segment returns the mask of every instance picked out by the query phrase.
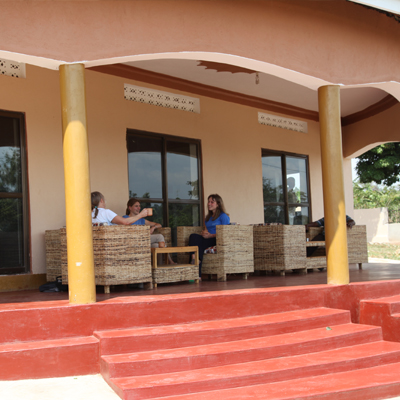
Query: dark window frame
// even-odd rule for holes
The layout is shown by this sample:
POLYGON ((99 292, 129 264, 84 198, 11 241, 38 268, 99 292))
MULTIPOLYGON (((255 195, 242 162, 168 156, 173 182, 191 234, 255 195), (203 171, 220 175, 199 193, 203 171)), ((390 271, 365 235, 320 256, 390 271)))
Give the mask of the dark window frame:
MULTIPOLYGON (((163 205, 163 227, 169 227, 169 204, 198 204, 199 210, 200 227, 204 220, 203 204, 204 204, 203 196, 202 161, 201 140, 172 135, 165 134, 133 129, 127 129, 126 141, 127 149, 127 154, 129 154, 128 149, 128 139, 130 135, 135 136, 140 136, 146 138, 151 138, 161 139, 162 143, 161 163, 162 173, 162 192, 163 198, 148 198, 136 197, 140 202, 147 203, 155 203, 163 205), (167 141, 181 142, 184 143, 195 144, 197 147, 197 167, 199 179, 199 191, 198 200, 188 199, 168 199, 167 159, 167 141)), ((129 161, 127 158, 127 172, 129 177, 129 161)))
POLYGON ((282 184, 284 200, 283 202, 265 202, 263 197, 263 209, 266 205, 271 206, 281 206, 284 208, 285 220, 285 224, 288 224, 289 220, 289 207, 292 206, 308 207, 309 213, 309 221, 312 222, 312 211, 311 200, 309 159, 308 155, 306 155, 295 153, 265 149, 262 149, 261 153, 261 157, 268 156, 273 156, 281 158, 282 173, 282 184), (289 203, 288 199, 287 182, 287 177, 286 158, 289 157, 304 159, 306 168, 307 184, 308 202, 294 203, 289 203))
POLYGON ((0 269, 0 274, 9 275, 31 272, 30 243, 30 221, 29 202, 27 152, 26 128, 25 113, 4 110, 0 110, 0 117, 12 118, 18 120, 19 134, 21 157, 21 192, 15 192, 11 193, 7 192, 0 192, 0 199, 9 198, 22 198, 23 230, 23 266, 0 269))

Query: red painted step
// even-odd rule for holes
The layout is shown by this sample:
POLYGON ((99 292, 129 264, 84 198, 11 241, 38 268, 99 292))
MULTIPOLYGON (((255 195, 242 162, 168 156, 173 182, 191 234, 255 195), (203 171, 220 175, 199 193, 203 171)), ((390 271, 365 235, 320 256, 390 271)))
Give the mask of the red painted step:
POLYGON ((153 398, 153 400, 216 400, 256 400, 260 399, 277 400, 370 400, 383 399, 400 395, 400 381, 399 377, 400 363, 394 363, 351 371, 315 376, 287 381, 227 389, 197 393, 153 398))
POLYGON ((174 349, 152 351, 148 352, 101 356, 101 371, 106 380, 117 377, 136 376, 188 370, 236 363, 240 363, 290 355, 295 355, 327 350, 341 347, 381 340, 381 328, 354 324, 336 325, 329 330, 325 327, 311 330, 259 338, 174 349))
POLYGON ((286 333, 305 330, 331 325, 350 323, 350 315, 348 311, 323 308, 311 309, 247 317, 187 324, 105 331, 95 332, 95 337, 100 339, 102 355, 119 354, 173 348, 232 341, 286 333))
POLYGON ((29 342, 8 343, 0 345, 0 380, 19 380, 22 376, 26 379, 35 379, 53 377, 61 377, 79 375, 96 374, 99 370, 99 340, 91 336, 89 337, 76 337, 72 338, 29 342))
POLYGON ((400 342, 400 295, 369 300, 364 300, 360 302, 360 322, 371 325, 382 326, 383 336, 384 340, 396 341, 400 342))
POLYGON ((400 359, 400 343, 379 341, 371 343, 297 356, 291 356, 253 362, 180 372, 146 376, 111 379, 111 385, 120 396, 126 400, 133 400, 148 399, 161 396, 169 396, 195 392, 205 392, 215 390, 275 382, 314 376, 358 369, 396 362, 400 359))

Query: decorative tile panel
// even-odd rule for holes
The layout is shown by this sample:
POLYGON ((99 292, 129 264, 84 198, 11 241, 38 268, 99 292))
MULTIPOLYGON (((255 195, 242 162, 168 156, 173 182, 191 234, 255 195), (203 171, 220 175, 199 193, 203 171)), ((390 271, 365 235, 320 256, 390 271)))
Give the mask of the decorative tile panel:
POLYGON ((279 128, 291 130, 303 133, 308 133, 308 126, 307 122, 302 121, 269 114, 258 112, 258 122, 261 124, 279 128))
POLYGON ((0 74, 3 75, 19 78, 24 78, 26 77, 25 72, 25 65, 26 64, 13 61, 0 58, 0 74))
POLYGON ((124 84, 124 98, 127 100, 153 105, 161 107, 174 109, 196 113, 200 113, 200 99, 167 92, 127 84, 124 84))

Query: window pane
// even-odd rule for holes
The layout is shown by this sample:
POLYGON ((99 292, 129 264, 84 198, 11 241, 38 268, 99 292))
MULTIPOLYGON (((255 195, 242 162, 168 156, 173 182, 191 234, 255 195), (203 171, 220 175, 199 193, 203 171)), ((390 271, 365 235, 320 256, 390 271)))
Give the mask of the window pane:
POLYGON ((287 182, 288 188, 288 203, 308 203, 308 188, 307 179, 306 160, 303 158, 289 157, 289 155, 286 159, 287 182))
POLYGON ((173 246, 176 246, 177 240, 176 227, 181 226, 200 226, 200 218, 199 205, 187 204, 169 204, 169 225, 171 229, 172 242, 173 246))
POLYGON ((292 222, 290 222, 290 224, 297 225, 305 225, 310 222, 309 219, 309 207, 301 207, 299 206, 295 208, 295 210, 292 222))
POLYGON ((274 203, 283 201, 282 175, 281 156, 263 156, 262 159, 263 186, 263 192, 264 202, 269 202, 274 203))
POLYGON ((162 160, 161 156, 162 146, 162 140, 157 138, 147 138, 139 136, 128 135, 128 163, 129 185, 129 197, 150 198, 162 198, 162 160))
POLYGON ((4 117, 0 117, 0 125, 1 129, 0 134, 0 192, 15 193, 22 193, 21 165, 20 138, 19 125, 19 120, 15 118, 4 117))
POLYGON ((15 268, 24 266, 24 255, 23 226, 23 222, 22 199, 1 198, 0 201, 0 261, 0 275, 3 269, 15 268))
POLYGON ((168 192, 168 199, 188 199, 199 200, 199 181, 198 170, 197 149, 197 145, 192 143, 187 143, 168 141, 167 144, 167 170, 168 192))
POLYGON ((280 223, 285 224, 285 218, 284 207, 282 206, 273 206, 265 205, 264 208, 264 222, 267 223, 280 223))

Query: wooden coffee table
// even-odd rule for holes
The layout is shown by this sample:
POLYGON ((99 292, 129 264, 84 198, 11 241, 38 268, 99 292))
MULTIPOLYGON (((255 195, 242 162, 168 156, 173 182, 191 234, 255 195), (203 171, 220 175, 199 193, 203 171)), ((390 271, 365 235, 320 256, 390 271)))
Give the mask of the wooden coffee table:
POLYGON ((199 283, 199 265, 198 246, 186 246, 184 247, 175 247, 155 248, 151 248, 152 254, 152 265, 153 284, 156 289, 158 283, 167 283, 193 280, 197 283, 199 283), (167 255, 173 253, 195 253, 195 264, 168 264, 158 265, 158 254, 163 254, 167 255))

